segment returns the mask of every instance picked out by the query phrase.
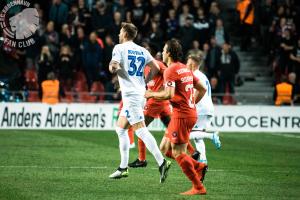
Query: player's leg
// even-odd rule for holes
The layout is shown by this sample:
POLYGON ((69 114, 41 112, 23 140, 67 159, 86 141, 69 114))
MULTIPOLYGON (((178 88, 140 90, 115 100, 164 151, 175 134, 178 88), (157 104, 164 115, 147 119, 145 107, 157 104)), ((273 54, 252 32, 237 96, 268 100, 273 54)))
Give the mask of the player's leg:
POLYGON ((147 148, 151 153, 154 157, 159 166, 159 171, 161 175, 160 180, 161 183, 163 183, 167 177, 167 173, 170 167, 171 163, 170 161, 165 160, 157 145, 156 141, 152 134, 150 133, 145 125, 144 121, 142 122, 138 122, 132 125, 134 129, 136 134, 145 144, 147 148))
POLYGON ((116 130, 117 135, 118 135, 119 142, 119 146, 121 158, 121 162, 119 168, 113 173, 108 177, 112 178, 117 179, 119 178, 126 177, 128 176, 128 168, 127 170, 129 155, 129 143, 128 128, 129 124, 126 118, 126 117, 120 115, 118 119, 116 130))
POLYGON ((196 118, 180 119, 172 118, 170 123, 168 127, 170 142, 171 140, 172 153, 175 159, 185 175, 190 179, 193 184, 192 190, 182 194, 186 195, 199 194, 206 194, 206 190, 201 182, 203 168, 204 170, 206 166, 205 164, 194 161, 191 157, 186 154, 187 147, 187 143, 189 140, 189 132, 193 127, 196 121, 196 118))
POLYGON ((204 139, 206 138, 211 140, 217 149, 221 148, 221 144, 217 130, 216 132, 211 132, 205 131, 210 125, 212 120, 212 116, 206 115, 202 115, 204 116, 198 116, 198 121, 197 119, 196 125, 190 134, 190 139, 196 140, 194 141, 197 142, 197 140, 204 139))
MULTIPOLYGON (((138 152, 139 154, 137 159, 131 163, 128 164, 129 167, 136 168, 141 167, 145 167, 147 166, 146 155, 146 146, 143 141, 139 138, 138 139, 138 152)), ((145 115, 145 123, 147 127, 151 122, 152 122, 154 118, 149 116, 145 115)))
POLYGON ((135 148, 134 135, 134 133, 132 127, 130 126, 128 130, 128 132, 130 143, 130 147, 128 148, 132 149, 130 148, 135 148))

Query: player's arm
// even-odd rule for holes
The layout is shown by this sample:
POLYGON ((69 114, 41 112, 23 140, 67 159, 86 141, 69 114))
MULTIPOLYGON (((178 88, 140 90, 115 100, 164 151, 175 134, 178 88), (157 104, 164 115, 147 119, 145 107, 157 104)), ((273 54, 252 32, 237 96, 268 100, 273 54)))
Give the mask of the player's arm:
POLYGON ((196 89, 194 97, 195 99, 195 104, 196 104, 202 99, 206 92, 206 89, 204 85, 203 85, 199 79, 195 78, 195 75, 194 78, 194 82, 193 80, 194 88, 196 89))
POLYGON ((155 75, 159 73, 160 69, 159 65, 153 60, 151 61, 147 64, 150 68, 150 71, 145 79, 145 83, 147 84, 150 80, 152 80, 155 75))
POLYGON ((153 98, 159 100, 167 100, 172 98, 173 96, 174 98, 175 92, 175 87, 165 87, 165 89, 161 91, 157 92, 154 92, 150 90, 147 90, 145 94, 145 98, 153 98))
POLYGON ((109 71, 113 74, 117 73, 117 71, 121 69, 120 66, 120 65, 117 61, 111 60, 109 64, 109 71))

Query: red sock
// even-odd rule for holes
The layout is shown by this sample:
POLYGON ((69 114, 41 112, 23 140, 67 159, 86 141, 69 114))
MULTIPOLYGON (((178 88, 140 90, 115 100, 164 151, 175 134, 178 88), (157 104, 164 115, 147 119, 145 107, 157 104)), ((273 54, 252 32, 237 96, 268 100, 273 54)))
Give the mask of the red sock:
POLYGON ((129 127, 128 132, 130 143, 131 144, 135 143, 134 142, 134 134, 133 129, 130 125, 130 129, 129 127))
POLYGON ((197 172, 203 169, 206 165, 207 164, 198 162, 191 158, 191 162, 193 163, 194 168, 196 171, 197 172))
POLYGON ((165 155, 170 158, 173 159, 175 159, 172 153, 172 150, 168 150, 165 155))
POLYGON ((203 188, 203 186, 201 182, 200 181, 199 177, 194 168, 193 162, 191 160, 193 159, 184 153, 183 153, 177 157, 176 160, 179 165, 181 168, 184 174, 190 179, 193 184, 194 188, 198 189, 199 190, 203 188))
POLYGON ((139 156, 139 160, 142 161, 146 160, 146 146, 143 141, 139 138, 138 139, 138 146, 139 156))
POLYGON ((191 143, 189 142, 191 141, 188 141, 187 148, 188 151, 191 156, 195 151, 195 150, 191 143))

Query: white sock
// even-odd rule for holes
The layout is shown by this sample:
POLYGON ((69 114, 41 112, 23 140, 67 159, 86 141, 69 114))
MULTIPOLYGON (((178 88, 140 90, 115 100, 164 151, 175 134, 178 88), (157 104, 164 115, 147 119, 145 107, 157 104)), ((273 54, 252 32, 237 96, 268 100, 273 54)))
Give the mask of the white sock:
POLYGON ((161 166, 163 164, 164 160, 164 158, 161 152, 160 151, 155 139, 151 133, 150 133, 146 127, 142 127, 144 128, 139 128, 139 129, 135 131, 135 133, 145 144, 148 150, 149 150, 156 160, 159 166, 161 166))
POLYGON ((119 142, 119 146, 121 158, 120 168, 126 168, 128 167, 129 153, 129 149, 130 143, 128 133, 128 129, 124 129, 119 127, 116 127, 116 131, 118 135, 119 142))
POLYGON ((207 138, 212 140, 213 138, 213 134, 211 133, 207 133, 203 131, 199 131, 201 130, 197 131, 191 131, 190 134, 190 139, 202 139, 207 138))
POLYGON ((207 160, 206 156, 206 152, 204 140, 202 139, 198 139, 194 140, 195 142, 196 148, 200 153, 200 160, 207 160))

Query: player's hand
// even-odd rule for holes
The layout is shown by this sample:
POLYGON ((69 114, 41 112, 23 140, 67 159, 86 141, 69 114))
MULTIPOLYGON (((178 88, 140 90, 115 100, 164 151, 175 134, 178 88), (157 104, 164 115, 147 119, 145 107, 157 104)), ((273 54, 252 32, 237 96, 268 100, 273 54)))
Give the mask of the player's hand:
POLYGON ((153 97, 152 92, 151 90, 147 90, 145 93, 144 97, 148 99, 153 97))

